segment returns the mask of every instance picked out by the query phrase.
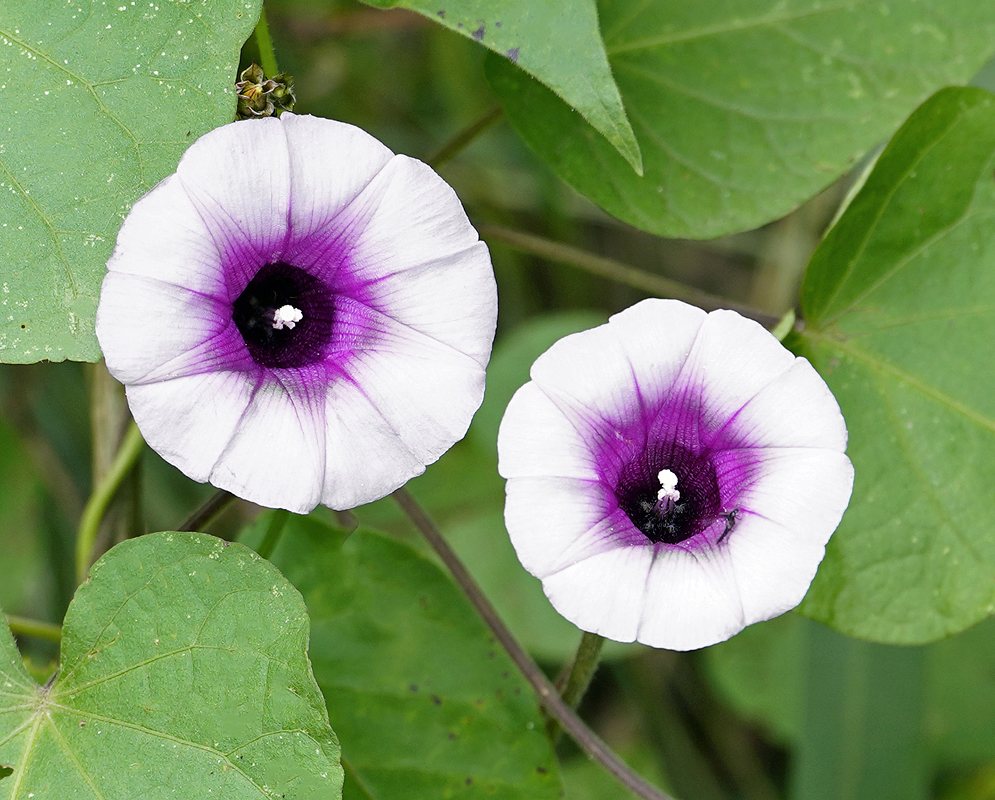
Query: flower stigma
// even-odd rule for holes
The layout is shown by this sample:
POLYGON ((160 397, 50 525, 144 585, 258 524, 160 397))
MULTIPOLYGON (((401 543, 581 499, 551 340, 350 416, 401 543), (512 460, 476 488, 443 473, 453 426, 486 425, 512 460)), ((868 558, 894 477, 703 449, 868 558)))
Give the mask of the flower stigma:
POLYGON ((668 503, 676 503, 680 498, 680 493, 677 489, 678 479, 675 473, 668 469, 663 469, 658 473, 658 477, 661 487, 657 495, 658 501, 657 506, 668 503))
POLYGON ((288 329, 293 329, 297 323, 303 319, 303 314, 300 310, 289 304, 286 304, 274 311, 273 318, 272 327, 277 330, 288 329))
POLYGON ((627 465, 619 476, 615 492, 619 505, 635 526, 652 544, 678 544, 703 533, 720 516, 721 500, 714 467, 707 452, 696 453, 675 443, 661 443, 627 465))
POLYGON ((253 359, 257 364, 271 368, 285 368, 302 367, 317 363, 323 359, 326 346, 331 337, 334 313, 334 295, 325 282, 301 268, 282 262, 262 266, 233 303, 233 319, 253 359))

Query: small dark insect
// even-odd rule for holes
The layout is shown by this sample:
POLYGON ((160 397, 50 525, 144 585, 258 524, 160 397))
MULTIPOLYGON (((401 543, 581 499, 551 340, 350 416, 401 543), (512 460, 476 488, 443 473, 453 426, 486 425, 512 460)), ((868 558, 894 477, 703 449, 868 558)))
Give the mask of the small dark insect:
POLYGON ((720 542, 732 531, 736 523, 736 519, 739 509, 733 509, 732 511, 720 513, 720 516, 724 517, 726 521, 724 530, 717 541, 720 542))

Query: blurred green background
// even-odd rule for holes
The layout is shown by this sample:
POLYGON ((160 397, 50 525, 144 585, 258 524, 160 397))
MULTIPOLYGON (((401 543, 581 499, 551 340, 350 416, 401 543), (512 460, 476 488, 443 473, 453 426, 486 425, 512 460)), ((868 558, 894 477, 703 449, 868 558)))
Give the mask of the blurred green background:
MULTIPOLYGON (((707 651, 686 654, 612 645, 581 710, 592 726, 636 768, 687 800, 877 798, 995 799, 995 622, 989 621, 951 640, 910 649, 852 641, 794 613, 754 627, 707 651)), ((503 484, 496 472, 495 436, 504 406, 538 354, 568 332, 590 327, 646 296, 638 290, 513 249, 485 231, 499 228, 534 233, 758 309, 775 319, 794 306, 805 265, 853 180, 847 177, 787 217, 757 230, 707 242, 661 239, 616 221, 562 183, 520 140, 502 119, 439 171, 453 185, 491 249, 500 295, 499 327, 484 405, 465 440, 411 484, 516 633, 553 676, 575 647, 579 635, 548 606, 537 581, 520 569, 502 526, 503 484)), ((415 14, 327 0, 270 0, 267 11, 279 65, 295 77, 299 111, 347 121, 368 130, 397 152, 428 160, 455 134, 498 106, 483 77, 484 49, 415 14)), ((3 552, 0 604, 9 613, 58 623, 72 595, 74 531, 94 475, 106 469, 108 453, 91 454, 91 441, 107 428, 123 430, 122 399, 101 366, 67 363, 0 367, 0 546, 3 552)), ((128 531, 173 529, 210 495, 147 450, 129 490, 130 497, 102 529, 106 547, 128 531)), ((622 789, 566 743, 560 745, 568 796, 577 800, 623 797, 622 789)), ((353 512, 361 522, 421 544, 393 504, 385 500, 353 512)), ((258 510, 239 503, 211 531, 231 538, 258 510)), ((42 675, 55 657, 53 647, 27 638, 19 645, 42 675)), ((995 89, 995 67, 988 65, 976 82, 995 89)), ((251 40, 243 52, 243 68, 257 57, 251 40)))

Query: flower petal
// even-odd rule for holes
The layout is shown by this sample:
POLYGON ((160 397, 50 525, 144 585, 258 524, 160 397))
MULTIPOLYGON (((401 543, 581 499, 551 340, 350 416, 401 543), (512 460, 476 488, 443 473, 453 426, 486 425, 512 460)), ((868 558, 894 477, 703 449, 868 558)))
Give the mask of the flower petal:
POLYGON ((210 480, 214 485, 268 507, 284 508, 297 513, 307 513, 320 502, 325 475, 325 405, 326 389, 323 370, 319 368, 273 370, 273 377, 261 383, 232 432, 231 439, 211 471, 210 480))
MULTIPOLYGON (((286 113, 279 118, 287 139, 292 192, 290 222, 296 246, 321 238, 321 234, 363 190, 394 156, 392 151, 359 127, 336 121, 286 113)), ((294 258, 300 253, 288 250, 284 257, 294 258)))
POLYGON ((481 368, 467 357, 437 348, 434 352, 423 344, 417 349, 413 343, 403 343, 398 338, 367 358, 359 358, 351 364, 351 374, 354 381, 362 387, 363 395, 385 420, 407 449, 425 464, 432 463, 465 435, 473 415, 483 398, 484 376, 481 368), (411 358, 416 348, 419 354, 411 358))
POLYGON ((506 478, 534 476, 568 477, 597 481, 601 476, 596 457, 591 451, 589 444, 547 395, 534 383, 530 382, 521 387, 512 398, 503 417, 498 433, 499 473, 506 478))
POLYGON ((674 300, 645 300, 610 318, 608 330, 618 341, 630 366, 636 387, 644 405, 644 413, 651 414, 664 402, 672 389, 709 315, 699 308, 674 300))
POLYGON ((404 156, 395 156, 348 209, 346 214, 362 213, 364 223, 351 234, 352 248, 348 283, 337 279, 336 284, 341 291, 405 325, 469 355, 483 366, 489 357, 497 311, 496 290, 486 245, 480 242, 453 190, 427 165, 404 156))
POLYGON ((657 422, 652 435, 656 437, 669 437, 690 441, 696 446, 709 447, 716 436, 748 401, 790 368, 795 363, 795 357, 775 340, 770 333, 757 323, 730 311, 719 310, 708 314, 699 331, 693 347, 666 403, 667 411, 657 422))
POLYGON ((621 642, 635 641, 643 603, 644 588, 653 564, 654 552, 652 548, 616 548, 581 561, 543 580, 543 588, 550 601, 559 613, 583 630, 621 642))
POLYGON ((773 618, 797 606, 803 599, 825 554, 825 545, 797 530, 790 530, 775 522, 758 517, 747 515, 738 521, 729 542, 729 551, 735 571, 735 581, 740 588, 745 624, 751 624, 773 618))
POLYGON ((198 482, 206 481, 252 399, 256 387, 253 380, 237 372, 211 372, 157 383, 127 386, 126 391, 131 412, 149 446, 167 461, 198 482))
POLYGON ((287 142, 283 124, 276 117, 237 122, 217 128, 200 138, 182 157, 177 169, 177 177, 203 220, 211 239, 220 253, 228 288, 228 299, 233 301, 262 265, 279 261, 286 246, 289 232, 291 200, 290 165, 287 142))
MULTIPOLYGON (((753 452, 758 456, 758 473, 752 484, 742 492, 736 501, 747 513, 774 521, 788 530, 797 531, 799 536, 824 545, 838 525, 847 506, 852 489, 854 474, 852 464, 843 453, 805 448, 764 448, 753 452)), ((737 538, 734 531, 730 539, 737 538)))
POLYGON ((568 336, 555 343, 535 361, 530 372, 532 380, 574 423, 584 420, 583 425, 599 428, 604 426, 589 424, 591 415, 614 429, 623 421, 641 418, 642 409, 637 383, 623 345, 614 334, 611 323, 568 336))
POLYGON ((526 570, 541 579, 589 557, 638 542, 648 546, 648 541, 633 526, 618 508, 617 503, 601 484, 566 478, 518 478, 508 482, 505 510, 506 527, 519 558, 526 570))
POLYGON ((805 358, 797 358, 791 366, 772 381, 742 407, 713 442, 713 447, 719 448, 746 441, 753 447, 806 447, 844 451, 847 443, 847 430, 839 405, 824 381, 805 358))
POLYGON ((110 271, 104 278, 96 325, 96 331, 111 374, 121 382, 127 384, 139 382, 156 369, 211 339, 230 322, 230 309, 213 298, 205 297, 175 285, 139 275, 110 271))
POLYGON ((425 471, 425 463, 413 454, 390 424, 377 410, 365 395, 362 387, 348 380, 340 380, 329 387, 326 405, 326 460, 321 502, 330 508, 344 510, 379 499, 425 471))
POLYGON ((732 559, 722 550, 695 550, 678 546, 661 546, 649 573, 637 635, 638 641, 652 646, 682 651, 701 648, 726 640, 747 624, 732 559))
POLYGON ((176 174, 164 179, 151 191, 135 203, 121 227, 108 267, 109 272, 138 275, 182 287, 202 295, 227 300, 227 291, 220 251, 211 236, 209 227, 188 196, 176 174))

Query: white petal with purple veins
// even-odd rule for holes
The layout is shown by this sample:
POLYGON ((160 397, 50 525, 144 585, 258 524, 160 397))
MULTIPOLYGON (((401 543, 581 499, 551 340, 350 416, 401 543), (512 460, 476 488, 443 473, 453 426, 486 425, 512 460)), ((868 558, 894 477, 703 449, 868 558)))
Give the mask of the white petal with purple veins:
POLYGON ((211 470, 210 480, 212 484, 265 506, 279 506, 298 513, 307 513, 321 501, 325 474, 325 385, 313 374, 313 369, 279 370, 275 380, 266 380, 253 395, 232 433, 231 438, 211 470))
POLYGON ((235 123, 215 130, 191 145, 176 171, 137 203, 125 223, 108 266, 96 329, 110 372, 126 385, 133 414, 150 446, 197 481, 207 480, 255 503, 305 512, 321 502, 339 510, 378 499, 421 472, 464 435, 479 404, 496 321, 496 290, 486 246, 480 242, 453 191, 424 164, 393 153, 366 133, 343 123, 285 114, 281 117, 235 123))
POLYGON ((175 173, 168 177, 135 203, 121 227, 108 267, 111 273, 138 275, 179 286, 200 294, 227 301, 227 286, 220 252, 211 236, 209 227, 190 199, 175 173))
POLYGON ((178 286, 142 276, 109 273, 104 281, 97 321, 97 327, 108 355, 108 368, 125 384, 145 382, 149 374, 211 339, 230 322, 230 310, 217 300, 200 295, 178 286))
POLYGON ((549 476, 599 480, 597 460, 583 434, 587 430, 586 426, 578 430, 547 395, 535 383, 529 382, 515 393, 506 410, 498 435, 500 460, 499 473, 506 477, 549 476))
POLYGON ((131 385, 127 387, 127 397, 131 412, 147 443, 167 461, 195 480, 201 482, 207 481, 215 464, 229 442, 254 394, 255 386, 238 372, 209 372, 152 384, 131 385))
POLYGON ((782 613, 800 603, 849 500, 854 472, 845 452, 847 430, 834 397, 806 360, 794 357, 762 327, 727 310, 707 314, 677 301, 647 300, 613 317, 608 324, 561 340, 535 362, 530 381, 511 400, 499 432, 499 472, 507 478, 506 525, 523 566, 539 578, 556 610, 582 628, 615 639, 680 650, 704 647, 730 637, 744 626, 782 613))

